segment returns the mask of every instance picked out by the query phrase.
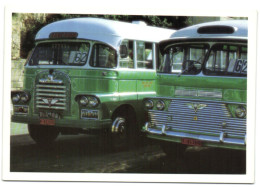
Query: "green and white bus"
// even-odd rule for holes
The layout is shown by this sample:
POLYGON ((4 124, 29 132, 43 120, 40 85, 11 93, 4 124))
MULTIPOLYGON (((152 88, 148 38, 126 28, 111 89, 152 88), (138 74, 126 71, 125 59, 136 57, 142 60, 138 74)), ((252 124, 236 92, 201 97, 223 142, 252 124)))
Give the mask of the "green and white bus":
MULTIPOLYGON (((70 134, 104 132, 124 139, 130 139, 139 132, 144 121, 144 110, 142 106, 143 98, 155 95, 155 86, 157 54, 157 45, 159 41, 170 37, 174 30, 153 27, 142 24, 130 23, 94 18, 75 18, 52 23, 42 28, 35 37, 36 45, 26 63, 24 73, 24 87, 22 91, 12 91, 11 96, 13 107, 12 122, 27 123, 30 136, 39 144, 44 144, 53 142, 59 134, 70 134)), ((116 144, 122 141, 118 139, 116 144)))
POLYGON ((157 96, 144 99, 144 106, 148 113, 148 118, 143 129, 149 138, 159 140, 164 151, 168 154, 173 156, 182 155, 187 146, 200 146, 233 149, 246 150, 246 127, 247 107, 246 103, 247 99, 247 48, 248 28, 246 20, 239 20, 235 21, 225 21, 205 23, 192 26, 182 29, 174 33, 170 39, 159 42, 161 58, 158 68, 157 87, 157 96))

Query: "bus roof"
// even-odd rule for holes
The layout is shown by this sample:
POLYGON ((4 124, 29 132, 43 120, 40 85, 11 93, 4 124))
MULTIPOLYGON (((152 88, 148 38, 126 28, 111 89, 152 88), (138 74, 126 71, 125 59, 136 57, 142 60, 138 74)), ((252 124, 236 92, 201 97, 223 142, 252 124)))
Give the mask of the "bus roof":
POLYGON ((76 18, 72 19, 69 19, 55 22, 45 26, 36 34, 35 40, 42 40, 49 39, 50 34, 54 32, 74 32, 78 33, 77 38, 80 39, 85 39, 94 40, 106 43, 115 48, 119 46, 121 41, 124 39, 134 40, 138 40, 152 42, 158 42, 161 40, 169 38, 175 31, 175 30, 161 28, 149 26, 130 23, 103 19, 97 18, 76 18))
POLYGON ((248 24, 247 20, 232 20, 228 21, 221 21, 209 22, 195 25, 184 28, 177 31, 170 36, 171 40, 190 39, 242 39, 247 40, 248 34, 248 24))

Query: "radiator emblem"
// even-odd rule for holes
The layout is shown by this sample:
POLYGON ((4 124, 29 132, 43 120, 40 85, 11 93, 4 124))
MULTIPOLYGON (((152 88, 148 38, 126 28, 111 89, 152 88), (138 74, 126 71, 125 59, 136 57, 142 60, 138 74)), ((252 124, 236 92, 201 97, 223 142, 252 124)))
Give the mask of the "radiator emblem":
POLYGON ((194 103, 188 103, 187 106, 188 104, 188 108, 193 109, 196 114, 198 110, 201 109, 205 108, 207 105, 206 104, 194 103))
POLYGON ((49 105, 49 107, 50 107, 59 101, 59 99, 47 98, 41 100, 44 102, 44 103, 49 105))

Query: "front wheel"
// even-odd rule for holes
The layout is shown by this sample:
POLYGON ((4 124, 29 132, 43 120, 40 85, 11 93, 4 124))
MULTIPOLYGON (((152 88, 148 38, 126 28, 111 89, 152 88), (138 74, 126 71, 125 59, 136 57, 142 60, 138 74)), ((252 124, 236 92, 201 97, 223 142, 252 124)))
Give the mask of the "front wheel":
POLYGON ((113 118, 111 133, 111 142, 114 149, 120 150, 124 149, 128 149, 132 148, 137 140, 138 134, 135 116, 133 113, 134 112, 121 112, 113 118))
POLYGON ((162 149, 166 155, 170 158, 174 158, 172 159, 179 158, 183 157, 187 147, 188 146, 180 144, 178 143, 164 142, 160 144, 162 149))
POLYGON ((50 126, 44 126, 28 124, 28 129, 30 137, 38 144, 44 145, 48 145, 54 142, 54 140, 58 137, 59 133, 58 129, 54 127, 50 126))

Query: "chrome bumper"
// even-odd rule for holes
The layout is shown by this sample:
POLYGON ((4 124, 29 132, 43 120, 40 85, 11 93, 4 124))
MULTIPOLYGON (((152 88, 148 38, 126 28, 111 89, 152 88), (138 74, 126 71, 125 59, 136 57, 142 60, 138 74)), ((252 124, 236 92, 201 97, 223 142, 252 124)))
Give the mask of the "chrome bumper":
POLYGON ((245 134, 244 139, 240 139, 228 138, 225 137, 225 133, 224 132, 220 132, 219 136, 212 136, 193 134, 181 132, 177 132, 169 130, 167 130, 166 125, 162 125, 161 128, 162 129, 155 129, 151 128, 151 123, 147 122, 146 121, 144 131, 148 133, 153 134, 165 136, 180 138, 187 138, 199 140, 208 142, 221 143, 229 144, 242 145, 246 145, 246 136, 245 134))

